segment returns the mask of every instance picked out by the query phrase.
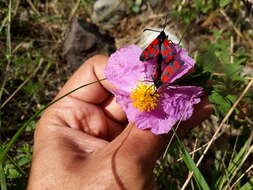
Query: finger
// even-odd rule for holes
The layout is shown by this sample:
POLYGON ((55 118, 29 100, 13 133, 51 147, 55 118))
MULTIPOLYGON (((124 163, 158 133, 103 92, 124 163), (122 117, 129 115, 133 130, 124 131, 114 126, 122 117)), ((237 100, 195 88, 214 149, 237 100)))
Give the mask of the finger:
MULTIPOLYGON (((89 85, 82 88, 78 90, 71 94, 71 97, 78 99, 85 102, 96 104, 102 104, 105 112, 109 117, 117 122, 125 122, 126 118, 125 114, 118 104, 116 104, 115 100, 111 94, 108 90, 114 89, 113 87, 106 79, 104 81, 89 85)), ((83 85, 105 78, 104 74, 104 70, 107 63, 108 57, 100 55, 91 58, 86 61, 73 75, 63 87, 55 98, 58 98, 75 89, 83 85)), ((64 102, 64 99, 60 100, 64 102)))
POLYGON ((127 119, 126 118, 126 114, 122 109, 118 103, 116 103, 116 100, 114 96, 111 96, 107 98, 101 105, 101 107, 102 107, 105 114, 110 118, 116 122, 124 123, 127 119))
POLYGON ((60 152, 68 154, 66 157, 70 157, 71 156, 70 152, 79 153, 85 155, 93 152, 98 150, 102 148, 108 144, 108 142, 102 139, 96 138, 80 131, 81 130, 77 130, 59 125, 38 125, 35 132, 34 139, 34 146, 35 144, 34 150, 34 154, 40 154, 41 151, 45 153, 42 154, 46 156, 50 154, 54 155, 54 153, 60 152))
MULTIPOLYGON (((71 77, 63 87, 60 91, 57 96, 57 98, 85 84, 90 84, 88 83, 94 82, 100 79, 104 79, 105 78, 103 72, 108 58, 105 56, 94 56, 86 61, 71 77)), ((91 85, 86 86, 78 90, 71 94, 73 97, 77 98, 86 102, 97 104, 101 103, 111 94, 100 84, 102 83, 98 82, 91 85)), ((104 83, 107 87, 111 85, 106 81, 104 83)))
POLYGON ((107 132, 106 140, 111 141, 115 138, 124 130, 125 127, 126 126, 118 123, 113 120, 111 120, 108 116, 107 118, 107 123, 109 130, 107 132))
MULTIPOLYGON (((117 122, 116 122, 105 115, 105 114, 99 106, 89 103, 83 101, 72 97, 73 96, 69 96, 64 98, 64 100, 51 107, 44 113, 39 122, 38 127, 49 126, 64 126, 70 128, 77 129, 92 136, 101 138, 107 140, 109 140, 113 138, 117 135, 123 130, 123 126, 117 122)), ((51 135, 49 131, 48 134, 42 134, 46 137, 51 135)))
POLYGON ((148 130, 141 130, 136 127, 133 123, 130 123, 121 134, 110 143, 106 148, 102 150, 104 151, 97 154, 103 154, 103 152, 112 152, 117 153, 118 158, 121 157, 129 160, 129 162, 133 161, 141 164, 140 167, 144 165, 146 170, 147 168, 152 169, 156 161, 165 148, 166 143, 165 139, 163 135, 156 135, 151 132, 148 130))

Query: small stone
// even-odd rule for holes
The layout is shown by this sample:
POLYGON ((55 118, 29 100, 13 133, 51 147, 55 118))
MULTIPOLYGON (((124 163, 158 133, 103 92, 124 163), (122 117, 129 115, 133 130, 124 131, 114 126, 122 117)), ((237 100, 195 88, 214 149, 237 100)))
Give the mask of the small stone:
POLYGON ((92 17, 91 19, 96 23, 105 29, 109 29, 113 28, 119 24, 126 14, 127 6, 124 2, 125 1, 117 0, 98 0, 94 3, 93 8, 93 12, 92 17))
POLYGON ((96 54, 101 54, 108 55, 112 53, 115 49, 114 40, 113 38, 105 34, 101 34, 98 27, 94 24, 86 22, 82 19, 74 19, 72 23, 71 27, 66 37, 66 39, 63 46, 63 51, 62 56, 65 61, 73 68, 73 70, 78 68, 82 63, 90 57, 96 54))

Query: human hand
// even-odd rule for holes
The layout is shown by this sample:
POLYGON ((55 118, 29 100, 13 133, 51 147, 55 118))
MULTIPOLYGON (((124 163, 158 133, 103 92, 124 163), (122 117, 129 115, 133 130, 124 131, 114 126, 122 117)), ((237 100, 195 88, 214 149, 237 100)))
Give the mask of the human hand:
MULTIPOLYGON (((28 190, 53 189, 97 189, 152 189, 154 185, 152 178, 152 171, 156 161, 165 149, 167 140, 169 135, 155 135, 149 131, 144 131, 136 128, 134 124, 128 123, 125 114, 118 104, 116 104, 114 96, 108 91, 113 88, 107 80, 84 87, 52 105, 45 111, 37 125, 34 140, 34 149, 32 167, 29 180, 28 190)), ((104 78, 104 69, 108 58, 104 56, 95 56, 87 61, 80 68, 69 80, 60 91, 56 98, 58 98, 70 91, 84 84, 92 82, 104 78)), ((190 120, 183 122, 179 127, 179 133, 182 134, 195 126, 208 117, 212 111, 212 106, 208 103, 207 98, 203 98, 202 102, 197 105, 194 113, 190 120)))

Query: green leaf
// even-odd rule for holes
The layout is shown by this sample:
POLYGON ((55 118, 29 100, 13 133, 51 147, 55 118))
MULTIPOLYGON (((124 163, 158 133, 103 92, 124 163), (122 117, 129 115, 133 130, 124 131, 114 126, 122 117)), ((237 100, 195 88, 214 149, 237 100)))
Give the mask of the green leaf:
POLYGON ((227 98, 232 102, 230 103, 234 103, 236 101, 238 97, 234 95, 228 95, 227 98))
POLYGON ((245 160, 244 158, 246 153, 247 153, 250 143, 251 145, 252 138, 249 138, 245 143, 244 145, 229 164, 224 175, 220 176, 215 185, 215 189, 222 189, 222 188, 226 181, 231 180, 231 177, 234 172, 240 168, 245 160))
POLYGON ((36 121, 32 121, 26 128, 25 131, 28 132, 34 132, 34 131, 36 127, 36 121))
POLYGON ((249 181, 242 186, 239 190, 252 190, 253 188, 253 176, 249 181))
POLYGON ((14 165, 17 170, 21 175, 26 176, 26 175, 25 171, 21 168, 15 160, 7 154, 7 157, 12 164, 14 165))
POLYGON ((184 149, 182 150, 183 158, 183 159, 188 169, 193 172, 193 177, 194 175, 195 180, 200 187, 205 190, 209 190, 210 189, 208 185, 203 176, 199 170, 196 166, 194 162, 190 156, 190 154, 184 149))
POLYGON ((211 51, 207 51, 200 53, 197 57, 197 64, 198 64, 202 65, 204 70, 208 72, 214 73, 215 72, 221 72, 220 67, 221 63, 219 59, 214 53, 214 52, 210 50, 211 51))
POLYGON ((224 7, 230 3, 230 0, 220 0, 219 5, 220 3, 220 7, 224 7))
POLYGON ((138 13, 140 10, 142 2, 142 0, 136 0, 134 4, 132 6, 132 8, 131 8, 134 13, 138 13))
POLYGON ((9 168, 7 171, 7 178, 10 179, 15 179, 20 177, 21 176, 19 172, 14 168, 9 168))
POLYGON ((200 10, 202 2, 202 0, 194 0, 194 2, 196 6, 197 9, 200 10))
POLYGON ((1 161, 0 163, 0 178, 1 182, 0 180, 1 184, 1 190, 7 190, 6 180, 5 173, 3 169, 3 165, 1 161))
POLYGON ((27 155, 23 157, 18 161, 18 165, 20 166, 23 166, 29 163, 31 163, 31 156, 27 155))
POLYGON ((239 71, 243 70, 242 69, 242 66, 238 64, 224 64, 222 65, 223 69, 224 73, 225 73, 225 77, 226 77, 232 80, 232 81, 239 80, 241 80, 239 81, 243 80, 241 76, 240 78, 239 71))
POLYGON ((40 87, 38 83, 34 83, 31 81, 30 81, 22 88, 22 92, 23 91, 28 95, 30 96, 37 93, 40 87))
POLYGON ((197 167, 193 160, 192 159, 190 155, 187 151, 185 147, 173 129, 173 131, 176 137, 177 141, 179 145, 179 147, 182 153, 182 157, 184 162, 189 170, 193 172, 193 175, 196 182, 199 187, 200 188, 204 190, 210 190, 210 189, 205 179, 200 171, 197 167))
POLYGON ((225 116, 227 112, 228 112, 232 105, 229 101, 226 100, 224 96, 223 96, 217 92, 214 92, 208 97, 210 102, 214 104, 216 109, 217 114, 219 114, 223 116, 225 116))

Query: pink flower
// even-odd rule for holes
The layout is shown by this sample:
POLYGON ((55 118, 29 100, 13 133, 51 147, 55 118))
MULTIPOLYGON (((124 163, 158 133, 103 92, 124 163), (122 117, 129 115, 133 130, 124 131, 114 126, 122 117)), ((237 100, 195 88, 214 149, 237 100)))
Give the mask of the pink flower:
MULTIPOLYGON (((143 62, 139 60, 142 51, 137 45, 132 45, 120 49, 111 55, 105 70, 105 75, 108 81, 114 85, 118 89, 112 91, 116 98, 117 103, 121 105, 122 108, 126 113, 129 122, 134 122, 139 129, 149 129, 155 134, 164 134, 169 132, 173 126, 180 120, 187 120, 192 116, 194 109, 194 105, 199 103, 201 100, 200 98, 203 94, 203 89, 195 86, 175 86, 161 87, 156 91, 152 81, 152 76, 154 72, 156 59, 149 61, 143 62)), ((177 55, 175 59, 178 59, 184 61, 184 65, 172 79, 169 83, 173 83, 177 79, 183 76, 194 66, 195 62, 192 58, 188 56, 188 52, 183 48, 176 46, 177 55)))

